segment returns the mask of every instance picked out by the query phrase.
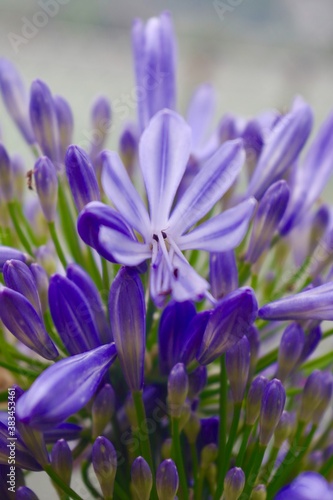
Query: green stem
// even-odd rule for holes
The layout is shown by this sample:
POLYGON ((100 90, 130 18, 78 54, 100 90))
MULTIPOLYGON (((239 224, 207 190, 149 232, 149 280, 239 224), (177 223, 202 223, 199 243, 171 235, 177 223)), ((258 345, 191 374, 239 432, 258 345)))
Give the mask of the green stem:
POLYGON ((38 242, 35 234, 30 224, 26 218, 23 212, 21 204, 17 202, 12 202, 15 203, 15 204, 19 219, 34 246, 38 246, 38 242))
MULTIPOLYGON (((242 402, 234 403, 233 417, 227 442, 225 455, 223 467, 220 473, 223 479, 224 484, 224 479, 229 467, 230 458, 232 453, 233 446, 237 435, 237 431, 239 423, 242 405, 242 402)), ((221 494, 224 491, 222 490, 221 494)))
POLYGON ((195 500, 202 500, 203 496, 203 489, 205 473, 205 469, 202 467, 200 467, 198 475, 197 486, 197 487, 194 491, 194 496, 195 500))
MULTIPOLYGON (((260 469, 264 456, 266 450, 266 446, 262 445, 259 442, 255 451, 252 463, 247 474, 247 478, 245 486, 243 492, 244 498, 249 498, 251 491, 255 485, 260 469)), ((272 497, 267 497, 270 498, 272 497)))
POLYGON ((54 221, 51 222, 48 222, 48 225, 51 237, 53 241, 56 251, 57 254, 64 268, 65 271, 67 267, 67 262, 60 243, 56 230, 54 221))
POLYGON ((327 477, 330 473, 333 468, 333 455, 331 455, 331 456, 322 466, 319 471, 319 473, 325 477, 327 477))
POLYGON ((93 486, 90 481, 88 472, 90 464, 91 463, 86 460, 85 459, 82 463, 81 468, 81 473, 83 481, 87 488, 94 498, 99 498, 100 496, 99 492, 93 486))
POLYGON ((114 497, 115 499, 124 500, 128 500, 128 495, 117 482, 115 482, 114 487, 114 497))
POLYGON ((63 481, 56 473, 49 464, 44 467, 44 470, 52 480, 55 483, 71 498, 75 500, 82 500, 82 498, 73 490, 67 485, 63 482, 63 481))
POLYGON ((29 255, 33 256, 33 251, 29 241, 28 240, 22 229, 17 213, 15 202, 11 201, 12 202, 8 202, 8 208, 10 216, 16 232, 20 241, 25 249, 29 255))
POLYGON ((20 367, 21 366, 13 366, 3 361, 0 361, 0 366, 4 368, 5 368, 11 372, 19 374, 27 377, 30 378, 36 379, 38 377, 38 373, 28 369, 20 367))
POLYGON ((264 483, 267 484, 270 478, 272 471, 273 471, 280 448, 276 446, 273 446, 270 451, 269 457, 262 473, 260 476, 260 480, 263 480, 264 483))
POLYGON ((248 424, 245 424, 244 433, 243 431, 243 436, 240 448, 236 459, 236 463, 237 467, 242 467, 243 462, 247 448, 249 438, 252 430, 252 426, 248 424))
POLYGON ((196 491, 196 487, 198 479, 198 458, 196 444, 194 443, 190 443, 190 449, 192 466, 193 480, 193 490, 196 491))
MULTIPOLYGON (((222 354, 220 361, 220 387, 219 410, 219 440, 217 466, 218 470, 222 472, 225 457, 226 449, 226 438, 227 428, 226 424, 227 406, 227 376, 226 369, 225 354, 222 354)), ((224 479, 221 473, 218 478, 217 486, 214 498, 214 500, 219 500, 221 496, 223 489, 224 484, 223 483, 224 479)))
POLYGON ((172 443, 173 457, 176 464, 179 476, 181 492, 179 496, 187 500, 189 498, 187 482, 185 470, 183 460, 181 446, 180 441, 179 422, 179 418, 173 417, 171 418, 172 432, 172 443))
POLYGON ((250 277, 251 273, 251 264, 247 262, 243 262, 240 267, 239 270, 239 286, 240 286, 244 285, 248 278, 250 277))
POLYGON ((101 256, 102 275, 102 282, 103 288, 107 291, 109 291, 110 286, 109 279, 108 269, 107 265, 107 261, 102 257, 101 256))

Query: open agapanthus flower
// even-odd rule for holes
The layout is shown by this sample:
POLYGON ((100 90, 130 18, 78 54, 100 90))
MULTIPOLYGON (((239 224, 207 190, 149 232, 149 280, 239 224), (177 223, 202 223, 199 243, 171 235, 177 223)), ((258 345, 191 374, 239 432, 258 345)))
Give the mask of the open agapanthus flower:
POLYGON ((193 227, 207 214, 233 183, 238 175, 245 159, 241 140, 230 141, 222 145, 193 180, 179 201, 176 197, 177 190, 186 168, 191 150, 191 132, 183 118, 172 111, 162 110, 155 115, 142 135, 139 146, 140 167, 144 179, 149 206, 149 214, 131 181, 117 153, 106 151, 102 152, 103 166, 102 182, 104 190, 120 213, 109 208, 107 221, 102 210, 100 215, 96 201, 86 205, 78 220, 78 231, 83 240, 94 247, 110 260, 129 266, 135 266, 150 258, 151 262, 150 291, 156 303, 162 305, 166 296, 171 293, 174 299, 180 301, 191 299, 197 300, 205 296, 209 285, 188 263, 182 252, 186 250, 196 249, 211 252, 222 252, 235 248, 243 238, 256 205, 255 198, 250 198, 236 206, 193 227))
POLYGON ((185 120, 176 110, 176 42, 170 13, 162 13, 159 17, 133 23, 132 38, 138 99, 137 122, 123 124, 118 151, 106 150, 113 109, 106 95, 96 98, 91 107, 91 139, 88 145, 73 145, 74 114, 63 96, 54 96, 45 81, 34 80, 29 95, 16 68, 8 60, 0 59, 0 89, 6 108, 34 156, 34 161, 21 159, 0 142, 0 499, 45 499, 53 487, 61 499, 206 500, 312 500, 333 498, 332 368, 333 274, 333 211, 329 202, 323 204, 320 194, 333 172, 333 114, 329 114, 308 149, 306 143, 312 128, 313 109, 299 96, 285 113, 270 109, 248 119, 226 112, 215 127, 211 121, 217 110, 213 85, 204 82, 193 94, 185 120), (44 470, 51 479, 44 490, 37 475, 44 470))

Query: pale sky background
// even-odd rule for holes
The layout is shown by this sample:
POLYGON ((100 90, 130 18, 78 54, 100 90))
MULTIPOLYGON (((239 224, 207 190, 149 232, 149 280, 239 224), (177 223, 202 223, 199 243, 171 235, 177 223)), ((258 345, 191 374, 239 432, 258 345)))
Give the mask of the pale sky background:
MULTIPOLYGON (((179 60, 178 83, 178 109, 184 111, 195 86, 202 82, 213 82, 219 97, 216 120, 226 111, 249 117, 268 107, 286 108, 296 94, 301 94, 314 108, 317 129, 320 122, 333 107, 333 2, 329 0, 222 0, 180 0, 0 0, 0 55, 10 58, 19 67, 28 85, 36 77, 46 81, 54 93, 63 95, 71 103, 76 122, 75 140, 80 143, 89 131, 89 106, 97 94, 104 94, 114 102, 126 99, 133 105, 131 95, 134 85, 130 47, 130 27, 133 18, 138 16, 146 18, 168 8, 173 13, 178 42, 179 60), (46 6, 49 2, 57 4, 58 12, 55 16, 48 16, 45 26, 36 28, 33 34, 15 47, 13 43, 13 35, 23 36, 29 23, 44 22, 40 15, 42 3, 46 6), (221 11, 215 5, 237 5, 227 11, 222 20, 221 11)), ((21 151, 27 159, 28 167, 32 159, 27 148, 11 123, 0 102, 0 124, 6 144, 11 152, 21 151)), ((58 498, 40 473, 31 484, 41 500, 52 500, 58 498)), ((115 148, 121 123, 115 113, 114 130, 108 146, 115 148)), ((91 499, 88 494, 78 486, 77 490, 85 500, 91 499)), ((134 108, 131 117, 135 117, 134 108)))

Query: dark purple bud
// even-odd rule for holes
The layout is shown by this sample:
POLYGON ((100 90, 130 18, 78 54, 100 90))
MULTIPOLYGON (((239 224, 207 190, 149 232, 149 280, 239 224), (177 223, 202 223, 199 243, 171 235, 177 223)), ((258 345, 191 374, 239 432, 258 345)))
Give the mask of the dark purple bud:
POLYGON ((229 250, 229 251, 210 254, 210 281, 212 294, 216 299, 220 299, 234 290, 238 287, 238 273, 234 250, 229 250))
POLYGON ((309 289, 300 293, 279 300, 265 305, 260 309, 258 314, 262 319, 279 320, 302 320, 306 319, 319 320, 333 320, 333 310, 332 306, 333 294, 333 282, 329 282, 323 285, 309 289))
POLYGON ((73 466, 73 459, 71 451, 65 439, 59 439, 54 445, 52 449, 51 456, 51 463, 52 467, 65 484, 69 486, 70 484, 73 466))
POLYGON ((94 319, 87 299, 83 293, 75 283, 63 276, 56 274, 51 277, 49 287, 49 301, 51 316, 64 345, 70 354, 78 354, 91 349, 98 347, 100 343, 94 319))
POLYGON ((130 176, 133 172, 134 166, 137 154, 138 146, 138 134, 133 125, 129 123, 122 131, 120 135, 119 142, 119 152, 122 162, 130 176))
POLYGON ((280 341, 278 357, 278 368, 276 377, 283 382, 295 367, 300 357, 303 350, 305 339, 304 331, 300 325, 296 323, 291 323, 285 330, 280 341))
POLYGON ((101 488, 104 498, 113 498, 114 483, 117 469, 117 454, 115 449, 111 442, 103 436, 98 436, 94 443, 92 450, 92 459, 93 467, 101 488))
POLYGON ((242 137, 246 154, 246 164, 248 173, 248 177, 251 178, 252 175, 256 166, 265 142, 264 137, 264 132, 258 120, 254 119, 249 121, 245 127, 242 133, 242 137))
MULTIPOLYGON (((185 328, 185 331, 182 349, 181 350, 180 361, 187 365, 196 359, 196 356, 202 342, 203 335, 205 331, 208 321, 211 315, 211 311, 204 311, 195 315, 185 328)), ((179 331, 180 335, 184 332, 180 332, 179 331)))
POLYGON ((28 259, 28 255, 14 248, 4 246, 0 246, 0 271, 2 272, 4 264, 8 260, 14 259, 15 260, 19 260, 25 263, 28 259))
POLYGON ((297 102, 297 106, 294 105, 293 109, 283 117, 273 129, 266 144, 263 149, 258 163, 250 181, 247 193, 248 196, 254 196, 259 200, 271 184, 280 179, 288 168, 294 163, 303 147, 311 131, 313 119, 313 115, 310 107, 303 101, 299 98, 297 102))
POLYGON ((66 439, 66 441, 72 441, 77 440, 80 436, 83 428, 76 424, 70 423, 62 423, 55 427, 44 432, 44 438, 46 443, 48 444, 57 442, 60 439, 66 439))
POLYGON ((67 149, 65 160, 66 172, 76 207, 79 212, 91 201, 100 201, 100 193, 96 176, 93 166, 89 157, 83 149, 78 146, 72 145, 67 149))
POLYGON ((330 219, 330 213, 328 208, 326 205, 322 205, 317 211, 314 215, 311 224, 311 228, 309 240, 309 247, 308 254, 312 254, 324 236, 328 228, 330 219))
POLYGON ((258 305, 253 289, 244 287, 237 290, 226 296, 216 307, 209 319, 197 357, 198 362, 203 365, 209 364, 237 343, 243 336, 256 318, 258 305))
POLYGON ((78 265, 72 262, 67 268, 67 278, 71 280, 81 291, 87 300, 90 308, 93 315, 101 343, 108 343, 112 341, 112 337, 110 325, 109 325, 101 298, 97 288, 91 277, 78 265))
POLYGON ((26 470, 38 471, 41 470, 41 465, 37 461, 33 454, 29 450, 18 433, 16 428, 15 441, 10 441, 8 433, 8 414, 4 412, 4 422, 0 421, 0 463, 8 464, 8 460, 9 454, 15 454, 15 463, 16 467, 20 467, 26 470))
POLYGON ((289 187, 285 180, 280 180, 269 187, 262 198, 260 202, 254 218, 250 241, 246 256, 246 260, 254 265, 262 254, 269 246, 273 236, 281 220, 286 209, 289 198, 289 187))
MULTIPOLYGON (((165 308, 162 313, 159 325, 158 338, 159 336, 159 365, 160 371, 163 375, 167 375, 175 364, 181 360, 181 352, 187 339, 186 335, 186 331, 192 319, 195 317, 196 313, 195 307, 192 302, 188 301, 180 302, 171 301, 165 308)), ((188 361, 187 358, 184 363, 188 361)))
POLYGON ((105 384, 99 391, 96 396, 92 408, 93 437, 95 438, 103 433, 106 427, 111 421, 115 408, 115 398, 116 398, 114 390, 110 384, 105 384))
POLYGON ((111 107, 108 99, 103 96, 99 96, 94 102, 92 106, 91 113, 91 118, 92 132, 90 153, 89 154, 92 160, 94 160, 98 154, 104 149, 107 138, 112 125, 111 118, 112 118, 111 107))
POLYGON ((179 478, 177 468, 175 464, 171 459, 165 460, 159 465, 156 476, 156 484, 157 492, 159 500, 174 500, 179 486, 179 478))
POLYGON ((16 409, 17 418, 33 427, 47 430, 59 424, 78 411, 90 400, 95 393, 105 373, 116 357, 116 344, 112 343, 75 356, 64 359, 47 368, 33 383, 29 389, 22 395, 17 404, 16 409))
MULTIPOLYGON (((327 399, 330 399, 331 395, 331 388, 330 390, 331 380, 328 379, 327 374, 319 370, 314 370, 309 376, 306 381, 302 393, 302 398, 298 416, 300 422, 308 423, 313 420, 314 415, 319 406, 321 410, 327 406, 327 399)), ((318 413, 315 414, 318 418, 318 413)))
POLYGON ((144 364, 146 333, 146 312, 144 296, 144 290, 139 275, 134 271, 129 268, 123 267, 118 273, 111 286, 108 305, 110 314, 110 322, 112 326, 112 331, 124 377, 131 391, 138 391, 143 388, 144 372, 144 364))
POLYGON ((39 500, 36 494, 29 488, 25 486, 22 486, 17 489, 16 496, 15 495, 16 500, 39 500))
POLYGON ((58 168, 59 156, 59 140, 58 127, 55 104, 50 90, 46 84, 40 80, 36 80, 31 84, 30 101, 30 119, 37 141, 45 156, 51 159, 58 168))
POLYGON ((237 343, 226 352, 226 368, 234 403, 239 403, 243 400, 244 393, 248 379, 250 364, 250 344, 245 334, 237 343))
MULTIPOLYGON (((24 442, 26 446, 37 461, 43 468, 49 464, 49 457, 43 433, 16 419, 16 424, 18 432, 20 436, 24 442)), ((27 393, 24 393, 20 398, 17 404, 19 404, 20 400, 27 393)))
POLYGON ((48 157, 45 156, 38 159, 33 170, 35 183, 42 210, 45 217, 48 222, 53 222, 56 216, 56 212, 58 195, 58 180, 55 167, 48 157))
POLYGON ((281 417, 284 408, 286 397, 285 390, 281 382, 277 379, 274 379, 268 383, 264 390, 260 412, 260 420, 259 441, 262 446, 267 446, 281 417))
POLYGON ((34 134, 30 122, 28 104, 28 96, 25 87, 21 78, 15 67, 7 60, 1 57, 0 62, 0 88, 5 106, 12 119, 16 124, 28 144, 33 144, 35 140, 34 134))
POLYGON ((134 461, 131 468, 131 484, 134 491, 138 500, 150 500, 150 493, 153 485, 153 481, 152 474, 150 468, 148 464, 143 457, 139 456, 134 461))
POLYGON ((12 166, 9 156, 3 144, 0 142, 0 193, 2 198, 7 202, 13 200, 14 190, 13 191, 14 184, 14 178, 12 166))
POLYGON ((178 362, 171 371, 168 380, 168 400, 169 410, 172 417, 179 418, 188 393, 189 384, 188 383, 188 378, 184 364, 178 362))
POLYGON ((52 360, 58 357, 58 352, 54 344, 48 335, 38 314, 34 308, 26 298, 20 293, 8 288, 4 287, 0 290, 0 317, 7 329, 19 340, 25 345, 46 359, 52 360))
POLYGON ((299 364, 303 362, 309 357, 310 357, 320 342, 322 337, 322 332, 320 326, 315 326, 315 327, 311 329, 307 335, 305 336, 305 340, 301 355, 300 356, 298 363, 299 364))
POLYGON ((206 384, 207 380, 207 370, 206 366, 199 366, 193 371, 188 375, 189 386, 188 395, 189 398, 192 399, 195 397, 202 391, 206 384))
POLYGON ((73 141, 73 137, 74 121, 72 111, 69 104, 63 97, 59 96, 54 96, 54 102, 56 113, 59 132, 60 153, 61 161, 63 161, 68 147, 73 141))
POLYGON ((293 419, 291 414, 284 410, 274 432, 274 447, 280 448, 284 442, 285 441, 287 440, 290 435, 292 431, 293 425, 293 419))
POLYGON ((323 385, 322 390, 322 396, 321 400, 319 404, 314 411, 313 420, 314 424, 318 425, 323 417, 324 414, 330 403, 332 398, 333 386, 333 378, 331 373, 327 372, 323 372, 322 381, 323 385))
POLYGON ((40 301, 36 284, 32 272, 26 264, 18 260, 8 260, 3 267, 3 275, 6 286, 26 297, 26 298, 33 306, 38 314, 42 318, 41 304, 40 301))
POLYGON ((257 376, 252 382, 250 387, 248 393, 246 401, 246 424, 249 425, 254 425, 254 424, 259 416, 260 412, 261 404, 265 388, 268 383, 268 381, 265 377, 261 376, 257 376))
POLYGON ((40 301, 42 312, 43 314, 47 311, 48 307, 48 293, 49 281, 48 276, 44 268, 37 263, 32 263, 30 266, 30 270, 34 278, 38 293, 40 301))
POLYGON ((234 467, 228 471, 224 480, 224 492, 225 500, 238 500, 244 488, 245 484, 245 475, 242 469, 238 467, 234 467))

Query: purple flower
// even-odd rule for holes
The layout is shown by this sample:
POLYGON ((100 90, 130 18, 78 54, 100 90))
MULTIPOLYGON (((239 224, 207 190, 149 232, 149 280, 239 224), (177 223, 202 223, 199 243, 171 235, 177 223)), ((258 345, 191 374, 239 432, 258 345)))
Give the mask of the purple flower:
POLYGON ((111 126, 111 119, 112 115, 110 103, 106 97, 100 95, 94 102, 92 106, 91 113, 92 137, 91 141, 91 145, 89 155, 92 161, 94 161, 99 153, 104 148, 108 133, 111 126))
POLYGON ((44 216, 48 222, 54 221, 56 217, 57 202, 58 196, 58 180, 55 167, 49 159, 49 158, 45 156, 38 159, 33 170, 36 187, 41 206, 44 216))
POLYGON ((211 158, 205 168, 200 171, 170 214, 178 187, 186 167, 191 147, 190 130, 182 118, 172 111, 164 110, 154 117, 142 135, 139 147, 140 164, 146 187, 150 210, 149 215, 140 197, 132 184, 118 154, 106 151, 103 155, 103 166, 102 181, 104 190, 128 224, 123 224, 120 218, 114 223, 110 218, 117 219, 116 210, 108 209, 108 218, 96 207, 96 203, 87 205, 80 215, 78 223, 78 231, 83 240, 105 256, 127 266, 136 266, 151 257, 152 262, 150 288, 152 297, 158 305, 163 304, 166 295, 172 293, 174 300, 181 301, 201 298, 207 293, 208 283, 196 273, 182 254, 182 250, 197 249, 213 252, 229 250, 237 246, 242 240, 255 206, 255 201, 251 198, 231 209, 206 221, 194 229, 189 231, 215 204, 229 188, 236 178, 242 166, 244 155, 240 141, 227 142, 211 158), (141 234, 143 241, 138 241, 129 231, 129 227, 141 234), (87 232, 87 225, 93 228, 87 232))
POLYGON ((35 280, 31 271, 26 264, 18 260, 8 260, 3 267, 3 275, 6 286, 24 295, 33 306, 42 319, 41 305, 35 280))
POLYGON ((332 306, 333 296, 333 281, 325 284, 305 291, 297 294, 265 305, 260 309, 259 308, 258 316, 264 319, 277 320, 300 320, 304 319, 333 320, 333 310, 332 306))
POLYGON ((322 500, 331 500, 333 497, 333 489, 325 479, 325 478, 316 472, 308 471, 302 473, 293 480, 292 483, 280 490, 275 497, 274 500, 312 500, 315 498, 322 500))
POLYGON ((97 348, 85 353, 76 355, 62 360, 47 368, 34 382, 29 389, 22 395, 17 403, 16 410, 17 418, 32 427, 44 430, 52 428, 59 424, 78 411, 90 400, 95 393, 106 371, 116 358, 116 351, 115 344, 111 343, 97 348))
POLYGON ((73 133, 74 125, 74 121, 72 111, 69 104, 63 97, 59 96, 54 96, 54 102, 58 124, 61 161, 63 161, 68 147, 72 142, 73 133))
POLYGON ((18 249, 0 245, 0 272, 2 272, 5 262, 12 259, 19 260, 23 262, 27 262, 28 258, 28 255, 19 250, 18 249))
POLYGON ((217 299, 220 299, 227 294, 235 290, 238 286, 238 273, 235 252, 232 250, 224 252, 216 252, 210 254, 210 282, 213 296, 217 299))

